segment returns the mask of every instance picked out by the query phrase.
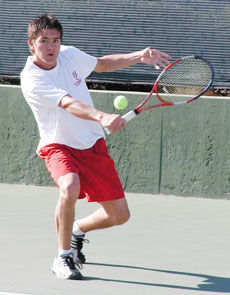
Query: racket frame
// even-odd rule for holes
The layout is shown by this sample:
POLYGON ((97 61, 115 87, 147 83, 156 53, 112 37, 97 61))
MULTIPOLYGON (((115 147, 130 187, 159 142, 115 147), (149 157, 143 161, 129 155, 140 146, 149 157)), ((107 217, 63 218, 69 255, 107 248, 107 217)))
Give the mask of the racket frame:
POLYGON ((213 83, 214 75, 214 70, 210 62, 206 59, 200 56, 196 55, 190 55, 181 58, 168 65, 168 66, 164 68, 157 78, 157 79, 151 91, 147 96, 142 102, 142 103, 135 108, 135 109, 130 111, 121 117, 127 121, 129 121, 142 112, 146 111, 147 110, 159 107, 170 106, 183 104, 192 102, 198 98, 207 91, 212 84, 213 83), (178 63, 186 59, 190 59, 192 58, 200 59, 202 60, 209 65, 209 66, 211 70, 211 77, 210 81, 207 86, 203 89, 203 91, 191 99, 180 102, 173 102, 175 103, 165 101, 160 95, 158 92, 158 85, 159 81, 162 76, 167 71, 173 66, 178 63), (154 93, 155 93, 157 97, 161 102, 160 104, 153 105, 146 107, 142 108, 147 102, 153 94, 154 93))

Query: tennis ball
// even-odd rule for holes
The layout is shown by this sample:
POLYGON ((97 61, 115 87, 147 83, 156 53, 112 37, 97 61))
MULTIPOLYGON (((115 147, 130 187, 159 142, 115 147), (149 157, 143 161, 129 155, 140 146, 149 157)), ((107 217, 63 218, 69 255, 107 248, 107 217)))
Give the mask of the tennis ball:
POLYGON ((121 110, 125 109, 128 105, 128 101, 126 97, 122 95, 118 96, 114 99, 114 107, 119 110, 121 110))

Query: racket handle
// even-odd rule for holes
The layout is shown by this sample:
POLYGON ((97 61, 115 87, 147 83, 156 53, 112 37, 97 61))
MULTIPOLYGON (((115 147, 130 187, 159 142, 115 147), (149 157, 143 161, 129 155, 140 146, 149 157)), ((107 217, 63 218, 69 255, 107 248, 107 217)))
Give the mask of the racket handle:
POLYGON ((129 121, 135 117, 136 117, 137 113, 133 110, 130 111, 121 117, 128 122, 129 121))
MULTIPOLYGON (((123 119, 127 122, 134 118, 137 114, 134 110, 132 110, 130 111, 121 117, 123 118, 123 119)), ((104 128, 105 131, 107 135, 111 134, 111 132, 108 128, 104 128)))

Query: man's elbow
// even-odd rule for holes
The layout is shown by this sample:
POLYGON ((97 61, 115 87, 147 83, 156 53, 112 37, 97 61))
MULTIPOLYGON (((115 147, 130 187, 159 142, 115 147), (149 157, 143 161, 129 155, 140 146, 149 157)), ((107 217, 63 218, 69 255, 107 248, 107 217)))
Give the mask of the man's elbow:
POLYGON ((58 105, 60 108, 66 109, 72 104, 73 100, 73 98, 71 96, 67 95, 65 95, 60 101, 58 105))
POLYGON ((105 67, 105 63, 103 59, 104 58, 97 58, 97 64, 94 70, 94 72, 95 72, 99 73, 104 72, 106 71, 105 67))

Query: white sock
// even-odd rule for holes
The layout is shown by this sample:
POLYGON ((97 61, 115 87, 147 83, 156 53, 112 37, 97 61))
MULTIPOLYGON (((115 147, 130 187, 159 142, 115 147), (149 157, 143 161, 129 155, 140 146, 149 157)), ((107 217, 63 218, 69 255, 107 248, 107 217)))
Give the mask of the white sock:
POLYGON ((78 220, 76 220, 75 222, 74 220, 73 227, 73 231, 72 231, 74 235, 81 236, 85 235, 85 233, 79 228, 78 224, 78 220))
POLYGON ((60 249, 58 249, 58 256, 71 254, 72 252, 72 250, 70 249, 66 250, 60 249))

